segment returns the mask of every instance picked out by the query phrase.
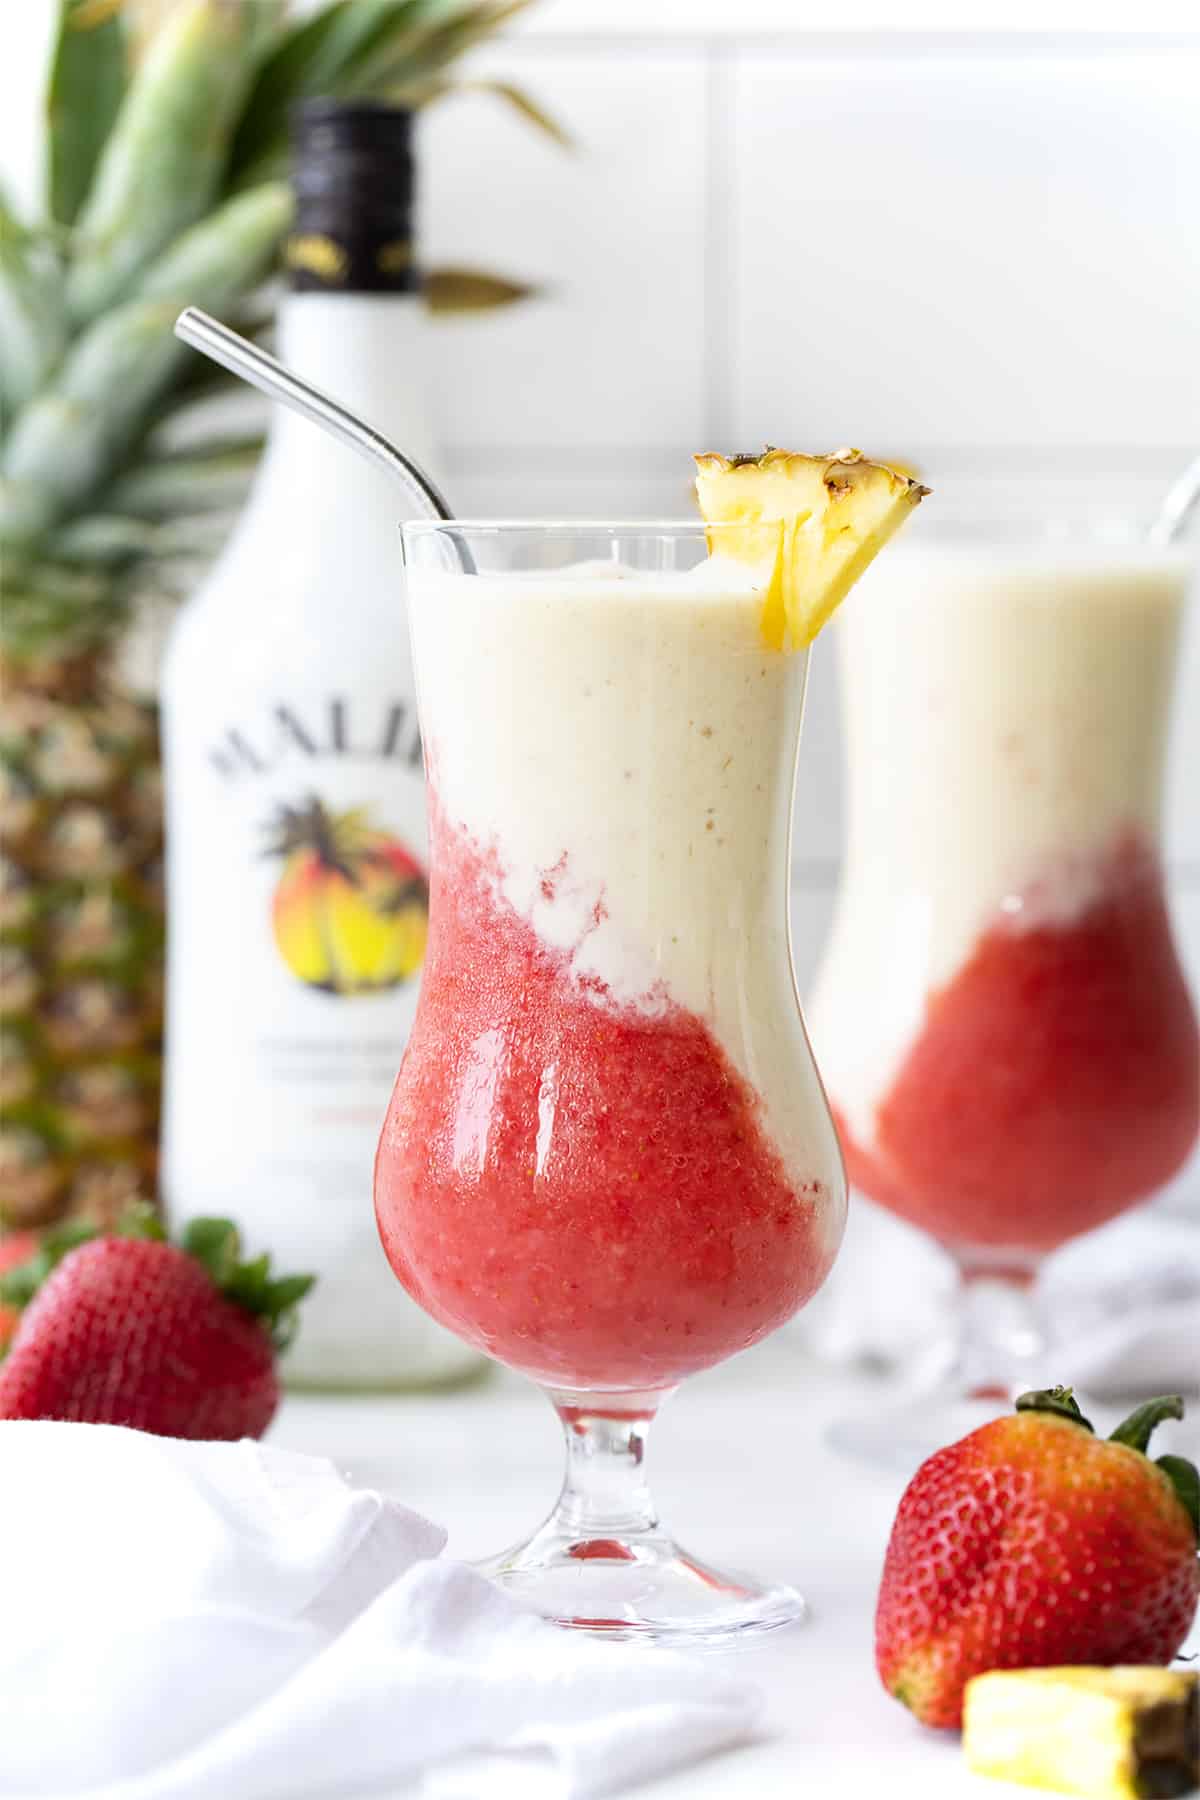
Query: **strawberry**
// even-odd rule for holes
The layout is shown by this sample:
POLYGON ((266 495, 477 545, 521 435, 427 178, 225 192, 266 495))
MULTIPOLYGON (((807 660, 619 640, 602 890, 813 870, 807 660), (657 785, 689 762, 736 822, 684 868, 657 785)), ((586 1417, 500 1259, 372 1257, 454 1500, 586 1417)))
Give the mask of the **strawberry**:
POLYGON ((313 1283, 307 1275, 272 1279, 267 1256, 243 1264, 237 1230, 227 1220, 194 1219, 177 1246, 166 1241, 162 1226, 147 1209, 136 1209, 113 1235, 97 1236, 84 1226, 47 1237, 32 1261, 0 1278, 0 1296, 24 1305, 18 1328, 0 1368, 0 1419, 60 1419, 125 1425, 168 1437, 221 1439, 261 1435, 273 1417, 280 1396, 274 1360, 294 1329, 296 1305, 313 1283))
POLYGON ((1067 1388, 1021 1395, 1016 1413, 990 1422, 925 1461, 902 1497, 887 1549, 876 1615, 876 1663, 883 1685, 926 1725, 959 1726, 965 1685, 975 1675, 997 1669, 1062 1665, 1167 1664, 1181 1647, 1192 1622, 1200 1593, 1200 1478, 1191 1463, 1169 1455, 1152 1462, 1144 1452, 1159 1421, 1184 1415, 1179 1396, 1148 1401, 1107 1440, 1097 1438, 1067 1388))

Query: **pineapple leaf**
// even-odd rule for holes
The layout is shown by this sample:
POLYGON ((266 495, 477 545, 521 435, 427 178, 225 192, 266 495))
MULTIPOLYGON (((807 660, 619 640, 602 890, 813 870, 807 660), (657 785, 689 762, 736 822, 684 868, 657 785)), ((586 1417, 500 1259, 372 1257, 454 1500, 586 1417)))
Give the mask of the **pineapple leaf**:
POLYGON ((109 468, 125 455, 137 437, 144 414, 167 385, 179 358, 171 327, 179 307, 174 300, 137 301, 105 315, 77 339, 53 382, 42 390, 19 415, 4 447, 3 471, 17 500, 5 508, 4 527, 9 539, 30 543, 96 492, 109 468))
POLYGON ((265 61, 242 114, 231 157, 230 178, 234 186, 276 175, 286 159, 289 111, 298 100, 321 93, 395 99, 420 104, 419 83, 429 81, 465 49, 489 36, 532 0, 334 0, 317 14, 292 28, 265 61))
POLYGON ((147 551, 159 566, 171 561, 209 562, 222 546, 228 530, 228 509, 222 512, 168 519, 156 527, 147 551))
POLYGON ((115 509, 142 519, 167 519, 234 507, 240 502, 256 466, 263 442, 259 436, 235 440, 224 440, 173 454, 158 455, 125 471, 106 496, 115 509))
POLYGON ((290 110, 300 99, 330 92, 352 72, 355 64, 384 43, 405 38, 426 17, 461 7, 464 0, 338 0, 288 30, 263 63, 242 114, 231 151, 229 180, 236 186, 276 174, 286 161, 290 110))
POLYGON ((160 561, 150 558, 138 565, 128 594, 127 607, 131 615, 135 610, 156 611, 165 616, 191 597, 212 561, 209 557, 195 560, 165 559, 160 561))
POLYGON ((61 300, 61 271, 53 249, 43 236, 26 230, 0 197, 0 430, 34 392, 58 362, 67 341, 67 326, 61 300))
POLYGON ((138 518, 107 513, 77 516, 51 536, 47 544, 47 555, 61 562, 89 567, 122 567, 128 562, 150 553, 154 543, 154 528, 138 518))
POLYGON ((89 513, 75 517, 48 538, 46 554, 62 565, 94 569, 122 570, 147 558, 158 564, 183 558, 208 560, 220 548, 227 533, 226 517, 244 496, 247 481, 243 480, 221 506, 211 505, 209 511, 170 516, 157 523, 120 513, 89 513))
MULTIPOLYGON (((371 96, 420 91, 420 87, 465 52, 492 35, 532 4, 532 0, 474 0, 473 4, 457 7, 445 21, 434 20, 404 41, 383 43, 350 71, 355 89, 371 96)), ((338 91, 346 92, 344 83, 338 91)))
POLYGON ((139 287, 139 299, 169 299, 178 306, 193 303, 224 310, 227 302, 264 276, 273 261, 292 214, 292 197, 285 182, 269 182, 235 195, 172 243, 163 256, 147 271, 139 287))
MULTIPOLYGON (((522 11, 532 0, 319 0, 294 22, 279 0, 45 0, 57 23, 49 92, 46 215, 30 228, 0 210, 0 544, 4 545, 5 644, 19 654, 75 653, 112 640, 151 583, 174 595, 196 577, 243 492, 256 452, 257 413, 225 401, 244 392, 226 372, 183 350, 170 331, 179 306, 193 303, 222 314, 248 335, 269 334, 271 293, 260 284, 275 273, 291 207, 282 183, 255 180, 260 171, 283 172, 292 103, 314 93, 418 103, 450 91, 446 65, 522 11)), ((474 269, 441 269, 430 276, 427 300, 434 311, 471 311, 510 303, 535 290, 522 283, 474 269)), ((532 101, 508 84, 479 82, 558 139, 566 136, 532 101)))
POLYGON ((118 585, 95 570, 84 572, 39 560, 35 570, 13 569, 6 557, 3 622, 5 648, 19 659, 47 655, 60 659, 85 650, 108 639, 126 622, 128 611, 126 597, 118 585))
POLYGON ((85 200, 99 156, 112 128, 125 91, 127 72, 127 46, 119 5, 97 6, 96 0, 60 0, 56 37, 52 52, 46 102, 48 134, 47 157, 47 202, 52 217, 63 225, 73 224, 85 200))
POLYGON ((9 485, 0 520, 10 540, 30 542, 95 493, 114 463, 124 461, 145 431, 154 410, 188 353, 173 335, 173 324, 181 305, 192 302, 218 312, 265 271, 290 212, 290 195, 283 184, 271 184, 236 197, 174 243, 146 274, 139 298, 105 314, 76 339, 55 378, 23 409, 5 443, 0 468, 9 485))
POLYGON ((430 311, 438 315, 481 311, 509 305, 543 291, 532 285, 481 271, 458 267, 444 267, 426 271, 423 277, 423 292, 430 311))
POLYGON ((103 573, 95 571, 80 571, 53 561, 41 555, 31 561, 19 553, 6 556, 4 566, 5 586, 4 597, 6 610, 20 594, 39 598, 50 604, 83 605, 101 601, 111 584, 103 573))
POLYGON ((67 283, 68 309, 79 324, 93 319, 131 295, 140 274, 184 231, 204 217, 217 195, 237 119, 265 42, 277 27, 277 0, 254 0, 248 5, 226 5, 223 0, 181 0, 157 30, 128 87, 97 164, 95 178, 77 220, 76 253, 67 283))
POLYGON ((565 150, 572 151, 576 148, 575 140, 563 125, 537 103, 518 85, 504 81, 489 79, 457 81, 447 79, 432 81, 412 89, 399 88, 387 97, 407 104, 424 106, 441 99, 464 93, 478 93, 489 94, 504 101, 526 120, 565 150))
MULTIPOLYGON (((487 36, 494 27, 489 23, 480 23, 480 15, 503 15, 507 10, 507 0, 422 0, 410 19, 400 21, 402 30, 380 30, 362 44, 339 75, 339 91, 345 94, 353 90, 374 95, 378 92, 373 72, 380 60, 424 54, 430 45, 440 41, 447 35, 487 36)), ((533 0, 514 0, 518 7, 531 4, 533 0)), ((439 56, 436 67, 443 68, 446 58, 439 56)))

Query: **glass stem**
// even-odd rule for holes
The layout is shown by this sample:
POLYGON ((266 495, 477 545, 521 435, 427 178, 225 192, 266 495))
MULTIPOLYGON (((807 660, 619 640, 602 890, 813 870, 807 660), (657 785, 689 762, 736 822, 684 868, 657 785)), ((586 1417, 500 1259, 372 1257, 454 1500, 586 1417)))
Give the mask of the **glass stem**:
POLYGON ((662 1393, 613 1396, 549 1393, 563 1426, 566 1449, 566 1474, 553 1519, 556 1529, 576 1539, 595 1541, 595 1554, 613 1541, 654 1530, 659 1520, 644 1472, 645 1441, 648 1428, 666 1395, 662 1393))
POLYGON ((1034 1384, 1038 1360, 1046 1347, 1047 1337, 1033 1294, 1037 1268, 1036 1262, 995 1265, 958 1259, 960 1286, 960 1335, 955 1380, 969 1398, 1011 1402, 1019 1392, 1034 1384))

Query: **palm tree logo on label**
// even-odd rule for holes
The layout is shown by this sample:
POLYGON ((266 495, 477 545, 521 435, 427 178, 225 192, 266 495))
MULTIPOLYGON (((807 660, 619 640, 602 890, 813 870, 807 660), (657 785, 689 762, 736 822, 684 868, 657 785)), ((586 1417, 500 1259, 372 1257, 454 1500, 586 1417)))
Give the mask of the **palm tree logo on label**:
POLYGON ((403 843, 371 821, 367 807, 333 813, 317 795, 311 794, 298 805, 282 805, 268 823, 269 842, 264 854, 283 859, 283 868, 272 899, 272 928, 277 949, 291 973, 309 987, 338 997, 377 993, 402 984, 420 971, 428 929, 428 886, 424 871, 403 843))

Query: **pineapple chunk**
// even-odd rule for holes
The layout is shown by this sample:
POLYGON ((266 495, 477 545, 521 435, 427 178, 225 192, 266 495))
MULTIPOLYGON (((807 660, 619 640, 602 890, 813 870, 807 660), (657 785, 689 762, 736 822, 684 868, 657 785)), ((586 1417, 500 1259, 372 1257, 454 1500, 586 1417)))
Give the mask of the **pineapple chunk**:
POLYGON ((1197 1720, 1198 1675, 1192 1672, 1133 1666, 1108 1668, 1068 1667, 989 1672, 967 1683, 962 1740, 968 1766, 977 1773, 1095 1800, 1143 1800, 1144 1796, 1184 1795, 1200 1781, 1200 1727, 1197 1720))
POLYGON ((769 448, 760 457, 697 454, 696 492, 702 517, 708 524, 784 521, 782 582, 771 583, 763 607, 763 632, 774 649, 800 648, 812 641, 879 550, 929 490, 907 475, 865 459, 858 450, 843 450, 831 456, 813 456, 769 448))

